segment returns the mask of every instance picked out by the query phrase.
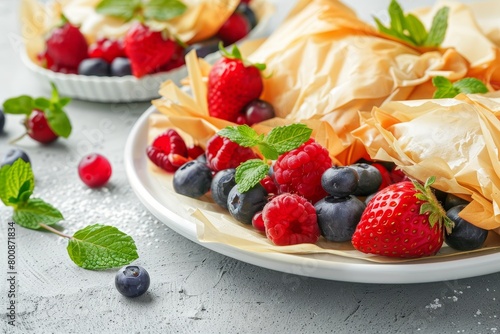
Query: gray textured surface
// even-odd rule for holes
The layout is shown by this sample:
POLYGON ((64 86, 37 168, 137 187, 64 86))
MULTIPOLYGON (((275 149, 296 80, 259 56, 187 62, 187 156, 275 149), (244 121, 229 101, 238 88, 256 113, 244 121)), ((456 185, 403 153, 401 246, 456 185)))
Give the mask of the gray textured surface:
MULTIPOLYGON (((142 257, 136 262, 147 268, 152 278, 150 290, 145 296, 132 300, 126 299, 115 290, 113 282, 115 270, 97 272, 80 269, 69 260, 65 248, 66 242, 55 235, 18 228, 16 232, 18 273, 17 320, 15 331, 6 321, 7 294, 6 241, 7 224, 11 215, 10 209, 0 206, 0 332, 19 333, 345 333, 500 333, 500 274, 446 282, 409 285, 363 285, 314 279, 275 272, 231 259, 208 250, 178 235, 151 216, 137 200, 129 186, 124 173, 122 152, 129 130, 137 118, 148 107, 147 103, 112 105, 75 101, 68 108, 75 129, 69 140, 62 140, 51 146, 40 146, 26 138, 17 144, 31 155, 37 181, 35 194, 58 207, 67 218, 62 224, 69 234, 88 224, 99 222, 113 225, 133 235, 142 257), (111 183, 105 189, 90 191, 79 181, 75 167, 81 156, 90 152, 102 152, 112 161, 114 171, 111 183)), ((21 94, 40 95, 46 92, 23 66, 17 54, 17 18, 18 0, 1 0, 0 8, 0 100, 21 94)), ((23 132, 18 117, 9 116, 5 134, 0 136, 0 154, 8 148, 8 140, 23 132)), ((366 0, 354 4, 368 3, 375 8, 374 2, 366 0)))

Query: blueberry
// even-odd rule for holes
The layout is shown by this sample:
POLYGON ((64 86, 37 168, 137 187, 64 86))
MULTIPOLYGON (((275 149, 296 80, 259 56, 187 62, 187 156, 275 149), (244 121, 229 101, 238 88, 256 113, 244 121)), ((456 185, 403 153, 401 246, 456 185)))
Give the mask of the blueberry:
POLYGON ((264 207, 268 200, 267 197, 267 193, 263 187, 258 182, 258 184, 246 192, 240 193, 237 185, 233 187, 229 193, 227 202, 228 210, 232 217, 244 224, 251 224, 253 216, 258 212, 263 210, 264 207))
POLYGON ((0 133, 2 133, 4 128, 5 122, 5 115, 2 109, 0 109, 0 133))
POLYGON ((120 269, 117 273, 115 277, 115 286, 119 292, 123 295, 127 297, 137 297, 145 293, 148 289, 150 285, 150 277, 147 271, 143 267, 139 266, 127 266, 120 269))
POLYGON ((358 174, 356 170, 352 168, 344 166, 333 166, 325 171, 322 175, 321 180, 321 184, 324 190, 331 195, 337 197, 343 197, 348 196, 354 193, 358 186, 358 182, 359 178, 358 174))
POLYGON ((183 195, 194 198, 198 198, 208 192, 210 189, 212 178, 212 173, 209 167, 205 164, 196 160, 192 160, 187 162, 175 171, 173 179, 173 187, 176 192, 183 195))
POLYGON ((23 150, 16 148, 12 148, 5 154, 0 165, 0 167, 6 165, 12 165, 16 160, 21 159, 26 162, 30 164, 30 160, 27 154, 23 150))
POLYGON ((444 205, 443 206, 445 210, 448 210, 458 205, 467 205, 469 202, 455 195, 451 194, 447 194, 444 201, 444 205))
POLYGON ((80 62, 78 69, 78 74, 82 75, 91 76, 110 76, 110 65, 104 59, 100 58, 87 58, 80 62))
POLYGON ((128 58, 122 57, 116 57, 112 62, 110 66, 110 75, 120 77, 125 76, 132 75, 130 60, 128 58))
POLYGON ((449 218, 454 222, 454 226, 450 234, 445 233, 445 243, 452 248, 461 251, 468 251, 477 249, 481 247, 487 238, 488 231, 474 225, 459 217, 459 213, 466 205, 462 204, 451 208, 446 213, 449 218))
POLYGON ((371 194, 376 192, 382 183, 382 176, 379 170, 375 167, 369 164, 365 163, 357 163, 349 166, 351 168, 357 171, 359 178, 357 189, 355 190, 354 195, 359 196, 367 196, 371 194))
POLYGON ((339 198, 332 196, 327 196, 314 204, 317 214, 318 224, 322 235, 329 241, 340 242, 350 241, 359 222, 366 205, 355 196, 351 196, 339 198))
POLYGON ((244 15, 250 24, 252 30, 257 24, 257 19, 255 14, 253 10, 245 3, 240 3, 237 8, 236 11, 244 15))
POLYGON ((235 177, 235 169, 226 169, 218 172, 214 177, 211 184, 211 194, 213 199, 218 205, 227 210, 227 201, 229 193, 236 184, 235 177))
POLYGON ((212 38, 202 41, 193 44, 189 46, 184 50, 184 54, 186 54, 193 50, 193 49, 196 50, 197 56, 201 58, 205 58, 208 55, 219 51, 219 44, 221 40, 219 38, 213 37, 212 38))

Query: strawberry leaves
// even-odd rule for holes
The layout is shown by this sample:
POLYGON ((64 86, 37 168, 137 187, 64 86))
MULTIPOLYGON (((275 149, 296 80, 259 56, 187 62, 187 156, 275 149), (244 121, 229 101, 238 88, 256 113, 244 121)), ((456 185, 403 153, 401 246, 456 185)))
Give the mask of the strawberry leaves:
POLYGON ((139 0, 132 0, 128 1, 118 0, 102 0, 96 7, 96 11, 100 14, 124 19, 126 22, 137 17, 141 21, 148 20, 167 21, 183 14, 188 7, 180 0, 150 0, 146 2, 139 0))
POLYGON ((376 25, 381 33, 394 37, 412 46, 439 47, 445 38, 448 23, 449 7, 442 7, 435 15, 429 31, 426 30, 423 24, 415 15, 411 14, 405 15, 402 8, 396 0, 392 0, 389 6, 388 11, 390 19, 390 24, 388 27, 384 26, 378 18, 374 18, 376 25))
POLYGON ((242 163, 236 169, 235 179, 240 192, 246 192, 262 180, 268 173, 270 167, 267 160, 276 160, 282 154, 297 148, 309 139, 313 131, 304 124, 299 123, 273 128, 267 136, 258 133, 252 128, 247 125, 235 126, 230 126, 223 129, 218 132, 219 136, 228 138, 232 141, 244 147, 256 147, 260 152, 265 160, 256 159, 252 159, 242 163))

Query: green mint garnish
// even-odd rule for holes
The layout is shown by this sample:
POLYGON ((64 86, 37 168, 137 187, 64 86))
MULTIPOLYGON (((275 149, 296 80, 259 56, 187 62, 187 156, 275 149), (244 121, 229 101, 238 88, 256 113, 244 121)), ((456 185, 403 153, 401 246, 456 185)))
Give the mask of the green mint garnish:
POLYGON ((468 94, 483 94, 488 92, 488 89, 485 84, 481 81, 475 78, 464 78, 453 83, 448 79, 441 76, 437 76, 432 79, 432 84, 437 88, 433 96, 434 99, 445 98, 452 98, 461 93, 468 94))
POLYGON ((426 30, 423 24, 416 16, 411 14, 405 15, 402 8, 396 0, 392 0, 389 6, 388 11, 390 19, 390 23, 389 27, 384 26, 379 19, 374 18, 379 31, 387 35, 392 36, 414 46, 437 47, 441 45, 445 37, 448 24, 449 7, 442 7, 435 15, 429 31, 426 30))
POLYGON ((138 258, 136 247, 134 241, 131 237, 112 226, 95 224, 86 227, 76 232, 69 240, 67 248, 68 253, 73 262, 82 268, 95 270, 100 269, 104 269, 122 266, 128 264, 138 258))
POLYGON ((34 188, 34 175, 30 164, 18 158, 12 165, 4 165, 0 170, 0 199, 5 205, 14 208, 13 221, 20 226, 31 229, 38 229, 42 228, 69 239, 68 248, 68 253, 71 259, 79 266, 86 269, 107 269, 127 264, 138 258, 136 246, 132 238, 114 227, 101 225, 92 225, 78 231, 72 236, 67 235, 50 226, 55 224, 64 219, 60 211, 48 203, 38 198, 31 198, 34 188))
POLYGON ((49 126, 56 135, 66 138, 68 138, 71 133, 72 129, 71 123, 63 108, 72 100, 70 98, 60 97, 56 86, 51 82, 52 90, 52 94, 50 99, 43 97, 34 98, 26 95, 24 95, 8 99, 3 103, 4 112, 10 114, 25 114, 27 120, 34 109, 37 109, 43 111, 46 117, 49 126))
POLYGON ((102 0, 96 7, 96 11, 101 14, 114 17, 121 18, 127 21, 137 17, 141 20, 149 20, 166 21, 181 15, 184 13, 187 7, 181 0, 151 0, 144 2, 140 0, 132 0, 128 1, 118 0, 102 0))
POLYGON ((240 192, 246 192, 262 180, 269 172, 269 168, 268 160, 276 160, 280 155, 297 148, 309 139, 312 133, 312 129, 308 128, 305 124, 298 123, 285 126, 276 127, 271 130, 267 136, 260 135, 252 128, 247 125, 231 126, 221 129, 218 133, 219 136, 227 138, 243 147, 254 147, 258 149, 264 158, 264 160, 254 159, 246 161, 236 168, 235 180, 240 192))

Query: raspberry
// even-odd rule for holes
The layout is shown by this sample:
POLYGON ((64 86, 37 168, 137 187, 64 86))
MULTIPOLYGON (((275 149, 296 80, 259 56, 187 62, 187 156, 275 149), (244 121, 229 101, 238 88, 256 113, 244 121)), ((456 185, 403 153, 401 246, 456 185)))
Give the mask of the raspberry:
POLYGON ((172 129, 170 129, 156 137, 151 145, 147 147, 146 152, 148 157, 154 164, 168 172, 173 172, 188 160, 181 159, 188 157, 188 150, 184 141, 176 131, 172 129))
POLYGON ((265 205, 262 214, 265 226, 266 236, 276 245, 280 246, 304 243, 316 243, 320 235, 316 212, 314 206, 305 198, 296 194, 285 193, 273 198, 269 203, 265 205))
POLYGON ((332 161, 327 150, 317 143, 312 139, 310 139, 298 148, 288 152, 280 156, 274 165, 274 175, 280 193, 296 193, 304 197, 314 203, 327 195, 321 184, 321 177, 324 172, 332 166, 332 161))
POLYGON ((260 183, 268 193, 269 194, 277 194, 278 189, 277 188, 275 183, 271 176, 267 175, 260 181, 260 183))
POLYGON ((224 137, 220 137, 219 135, 215 135, 208 141, 206 149, 206 156, 209 167, 215 172, 226 169, 238 167, 241 163, 251 159, 257 158, 254 152, 249 148, 241 146, 224 137))

